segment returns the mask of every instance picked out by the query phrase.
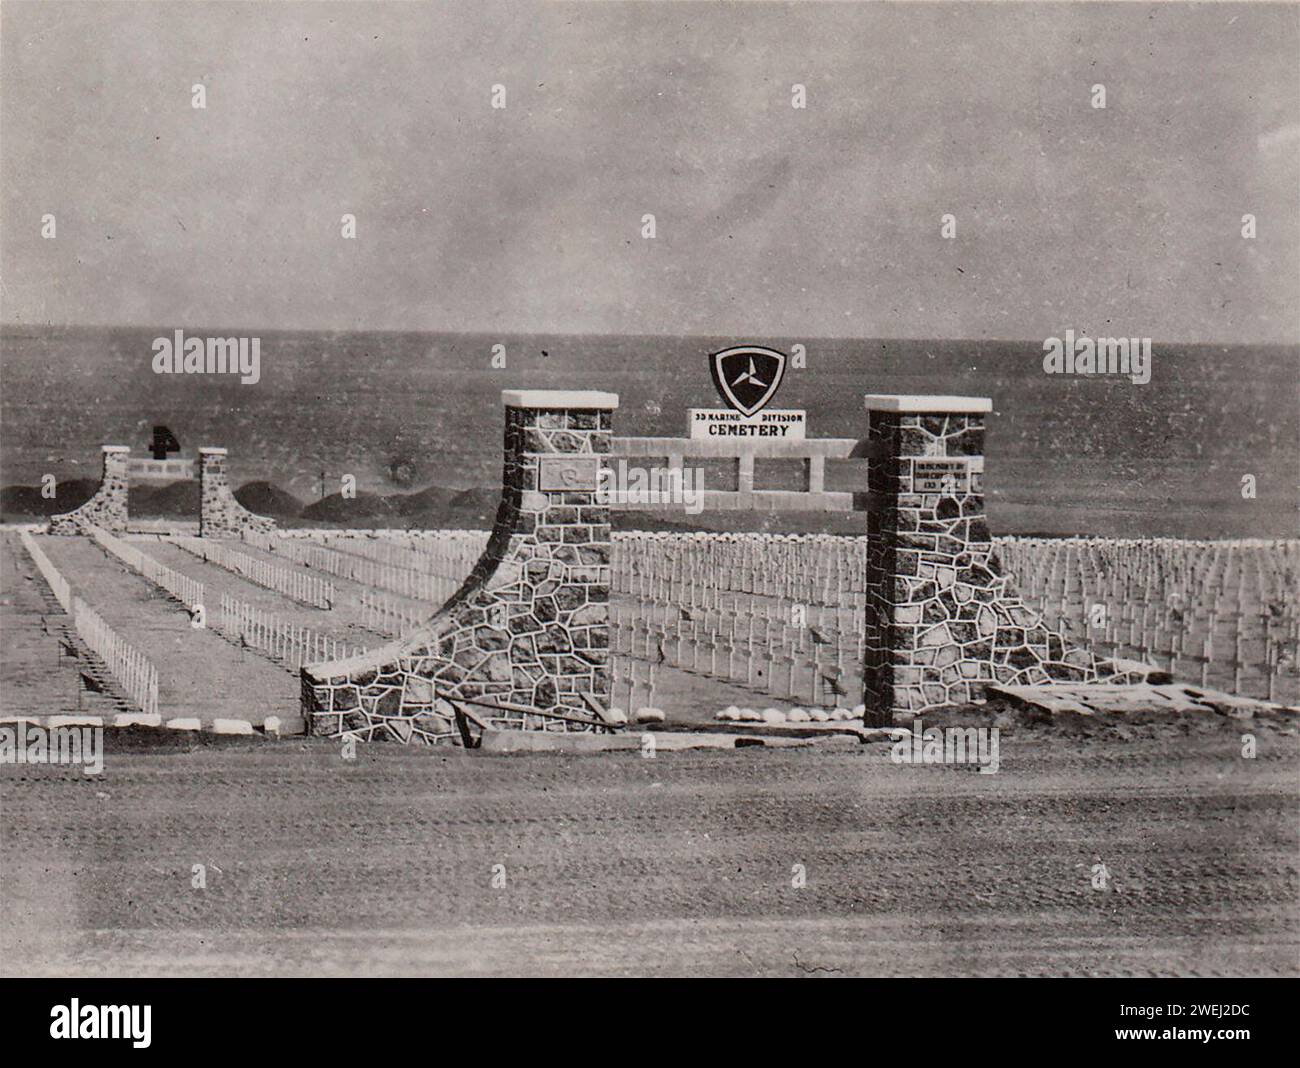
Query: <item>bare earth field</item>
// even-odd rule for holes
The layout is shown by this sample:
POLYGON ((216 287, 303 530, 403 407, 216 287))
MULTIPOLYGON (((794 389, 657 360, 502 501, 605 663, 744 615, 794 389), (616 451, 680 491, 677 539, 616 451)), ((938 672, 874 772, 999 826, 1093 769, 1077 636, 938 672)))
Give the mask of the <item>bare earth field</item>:
POLYGON ((693 752, 501 755, 370 745, 346 761, 335 743, 109 732, 104 774, 96 779, 69 767, 0 766, 0 970, 21 975, 654 974, 691 975, 1293 975, 1300 972, 1300 838, 1297 808, 1300 746, 1293 727, 1214 721, 1087 728, 1082 733, 1022 726, 1003 729, 1000 773, 892 764, 885 744, 827 743, 806 749, 693 752), (1243 729, 1257 732, 1259 757, 1240 756, 1243 729), (1098 862, 1110 873, 1106 890, 1091 885, 1098 862), (195 864, 206 865, 206 889, 192 887, 195 864), (796 863, 806 869, 806 887, 791 885, 796 863))

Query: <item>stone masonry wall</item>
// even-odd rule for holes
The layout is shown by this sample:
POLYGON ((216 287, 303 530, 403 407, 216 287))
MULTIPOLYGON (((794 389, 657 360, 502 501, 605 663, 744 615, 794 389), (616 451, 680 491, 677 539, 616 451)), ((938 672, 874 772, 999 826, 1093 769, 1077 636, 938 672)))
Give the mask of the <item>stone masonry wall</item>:
MULTIPOLYGON (((597 474, 602 454, 609 453, 617 395, 595 392, 505 391, 504 491, 487 549, 463 586, 429 622, 406 638, 351 660, 305 666, 302 673, 303 714, 310 734, 432 743, 453 736, 453 714, 447 696, 501 701, 590 720, 594 718, 582 695, 591 695, 607 706, 610 692, 609 643, 610 530, 608 508, 597 504, 597 474)), ((593 729, 581 723, 477 708, 476 713, 515 728, 572 731, 593 729)))
POLYGON ((199 450, 200 503, 200 537, 238 537, 244 530, 267 531, 274 529, 275 521, 269 517, 257 515, 244 508, 234 497, 229 484, 227 469, 227 449, 201 446, 199 450))
POLYGON ((100 486, 92 497, 77 509, 50 517, 49 533, 56 535, 74 535, 87 533, 90 526, 98 526, 112 532, 126 531, 128 519, 128 465, 130 450, 127 446, 107 445, 102 447, 103 460, 100 486))
POLYGON ((1130 661, 1110 660, 1071 644, 1010 592, 993 548, 985 516, 983 487, 984 413, 990 406, 984 398, 868 397, 869 488, 870 498, 864 698, 869 723, 890 726, 895 713, 914 713, 979 698, 987 683, 1140 682, 1156 670, 1130 661))

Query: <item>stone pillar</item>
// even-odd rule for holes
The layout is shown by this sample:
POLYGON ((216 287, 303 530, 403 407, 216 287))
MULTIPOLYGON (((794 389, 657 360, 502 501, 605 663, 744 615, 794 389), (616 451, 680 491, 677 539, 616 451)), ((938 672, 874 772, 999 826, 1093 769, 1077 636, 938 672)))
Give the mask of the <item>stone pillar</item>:
POLYGON ((128 501, 129 483, 128 466, 130 447, 117 445, 102 445, 102 481, 93 496, 78 508, 70 512, 52 516, 50 520, 49 534, 68 535, 84 534, 93 524, 111 532, 125 532, 128 522, 128 501))
POLYGON ((244 530, 267 531, 274 529, 275 521, 271 518, 257 515, 244 508, 234 497, 229 485, 226 462, 228 449, 216 447, 199 447, 200 509, 199 537, 239 537, 244 530))
POLYGON ((1105 659, 1070 643, 1009 592, 992 544, 984 507, 984 423, 992 401, 979 397, 868 395, 869 506, 864 700, 868 725, 891 726, 896 713, 907 717, 927 709, 965 703, 981 697, 988 683, 1133 682, 1157 678, 1156 669, 1135 662, 1105 659))
MULTIPOLYGON (((359 658, 303 667, 303 712, 309 733, 430 742, 454 738, 451 708, 444 698, 473 698, 594 719, 586 695, 607 708, 610 694, 609 647, 610 530, 608 508, 598 503, 597 488, 602 457, 610 451, 616 394, 598 392, 504 390, 505 431, 502 497, 489 543, 464 585, 429 622, 410 636, 359 658)), ((476 714, 519 729, 590 730, 586 725, 519 713, 494 714, 477 707, 476 714)))

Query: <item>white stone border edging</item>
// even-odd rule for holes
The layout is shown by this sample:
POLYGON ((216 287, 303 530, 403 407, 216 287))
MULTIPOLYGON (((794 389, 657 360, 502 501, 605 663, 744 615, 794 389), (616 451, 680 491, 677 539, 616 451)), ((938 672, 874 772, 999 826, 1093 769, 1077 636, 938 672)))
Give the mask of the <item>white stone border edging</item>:
POLYGON ((282 720, 275 716, 267 716, 260 728, 250 720, 231 718, 218 718, 205 725, 198 718, 180 717, 166 719, 159 713, 123 712, 109 717, 100 715, 73 713, 63 713, 44 716, 0 716, 0 726, 28 725, 50 729, 61 727, 98 727, 108 729, 123 729, 139 727, 185 733, 198 733, 235 736, 282 737, 282 720))

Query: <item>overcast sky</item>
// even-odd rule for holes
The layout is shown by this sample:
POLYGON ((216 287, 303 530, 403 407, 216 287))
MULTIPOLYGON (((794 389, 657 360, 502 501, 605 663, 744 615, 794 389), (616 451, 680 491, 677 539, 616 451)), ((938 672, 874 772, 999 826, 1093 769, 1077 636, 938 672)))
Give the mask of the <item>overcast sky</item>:
POLYGON ((1300 8, 1294 5, 694 4, 72 4, 5 2, 0 9, 0 159, 4 322, 331 328, 1032 339, 1074 330, 1190 341, 1296 341, 1300 242, 1295 193, 1300 186, 1300 8), (357 240, 340 237, 341 214, 356 214, 357 240), (41 215, 57 216, 57 239, 41 239, 41 215), (1258 239, 1240 237, 1244 213, 1257 215, 1258 239), (807 109, 790 106, 793 83, 806 85, 807 109), (956 216, 956 240, 940 237, 942 214, 956 216), (657 238, 641 238, 642 214, 656 215, 657 238), (1105 85, 1107 109, 1089 106, 1092 85, 1105 85), (506 86, 506 109, 489 106, 493 84, 506 86), (195 82, 206 86, 206 110, 190 106, 195 82))

